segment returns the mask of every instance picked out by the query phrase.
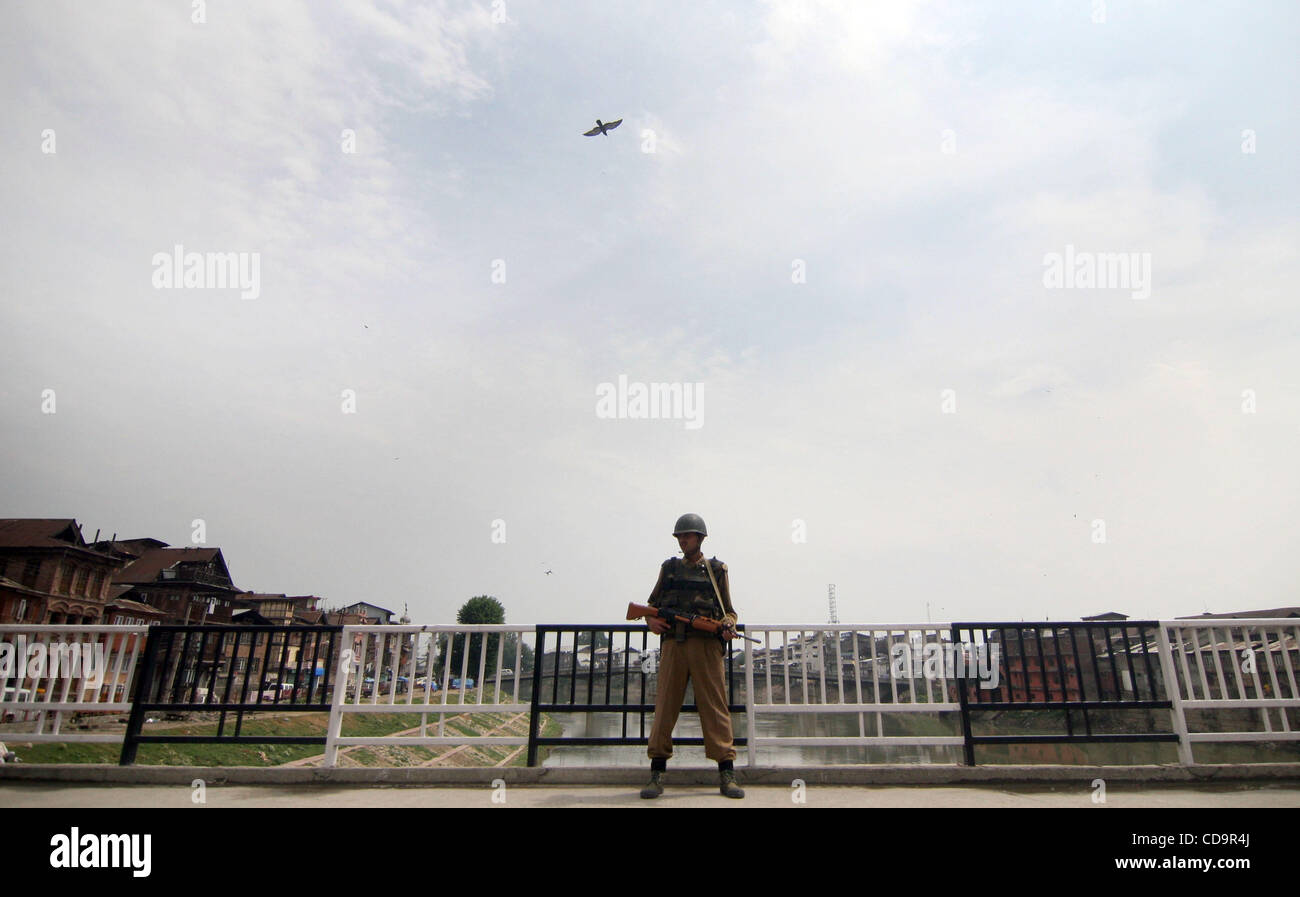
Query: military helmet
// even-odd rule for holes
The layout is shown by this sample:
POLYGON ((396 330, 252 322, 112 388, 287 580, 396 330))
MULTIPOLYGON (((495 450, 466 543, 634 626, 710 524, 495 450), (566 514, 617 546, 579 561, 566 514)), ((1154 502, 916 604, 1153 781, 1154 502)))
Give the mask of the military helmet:
POLYGON ((702 537, 707 536, 707 529, 703 520, 699 515, 691 513, 687 513, 678 518, 673 533, 676 536, 686 533, 697 533, 702 537))

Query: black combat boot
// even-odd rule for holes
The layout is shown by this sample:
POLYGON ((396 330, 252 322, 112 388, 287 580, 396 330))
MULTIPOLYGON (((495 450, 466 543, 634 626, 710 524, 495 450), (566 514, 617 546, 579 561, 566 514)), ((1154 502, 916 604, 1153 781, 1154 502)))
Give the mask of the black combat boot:
POLYGON ((721 795, 731 798, 744 798, 744 790, 737 784, 735 774, 733 769, 721 769, 719 775, 720 785, 719 789, 721 795))
POLYGON ((664 770, 652 769, 649 783, 640 790, 640 797, 646 799, 658 798, 663 792, 663 779, 665 774, 664 770))

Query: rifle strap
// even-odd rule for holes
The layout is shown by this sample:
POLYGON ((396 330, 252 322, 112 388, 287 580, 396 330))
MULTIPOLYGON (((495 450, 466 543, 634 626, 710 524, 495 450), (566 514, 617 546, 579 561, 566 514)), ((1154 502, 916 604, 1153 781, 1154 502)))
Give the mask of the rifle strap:
POLYGON ((721 598, 720 591, 712 567, 711 561, 706 558, 705 564, 714 593, 721 615, 725 619, 727 613, 721 598))

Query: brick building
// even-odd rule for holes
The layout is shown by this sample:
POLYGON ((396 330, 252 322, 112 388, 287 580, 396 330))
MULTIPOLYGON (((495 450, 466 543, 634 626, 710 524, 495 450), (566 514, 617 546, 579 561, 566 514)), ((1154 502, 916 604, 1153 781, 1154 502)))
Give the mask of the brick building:
POLYGON ((113 554, 123 565, 113 574, 114 598, 131 600, 164 611, 166 622, 176 624, 230 624, 234 609, 244 606, 239 600, 242 593, 235 587, 220 548, 203 547, 175 548, 154 538, 94 543, 96 547, 113 554))
POLYGON ((61 624, 98 624, 103 622, 106 603, 111 595, 112 577, 119 563, 115 556, 86 543, 74 518, 0 519, 0 623, 61 624))

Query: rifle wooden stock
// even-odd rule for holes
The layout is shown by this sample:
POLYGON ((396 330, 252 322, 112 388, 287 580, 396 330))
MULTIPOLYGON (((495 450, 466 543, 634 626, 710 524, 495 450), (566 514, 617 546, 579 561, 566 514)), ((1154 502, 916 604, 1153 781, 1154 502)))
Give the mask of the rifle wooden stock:
POLYGON ((651 606, 629 602, 626 620, 634 620, 653 616, 672 622, 679 619, 696 629, 716 635, 724 627, 721 622, 706 617, 676 613, 651 606))
MULTIPOLYGON (((660 618, 670 622, 680 619, 694 628, 716 635, 726 628, 722 622, 698 615, 681 614, 647 605, 629 602, 626 620, 634 620, 652 616, 660 618)), ((762 644, 759 640, 742 634, 732 628, 732 636, 758 644, 762 644)))

